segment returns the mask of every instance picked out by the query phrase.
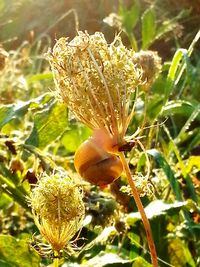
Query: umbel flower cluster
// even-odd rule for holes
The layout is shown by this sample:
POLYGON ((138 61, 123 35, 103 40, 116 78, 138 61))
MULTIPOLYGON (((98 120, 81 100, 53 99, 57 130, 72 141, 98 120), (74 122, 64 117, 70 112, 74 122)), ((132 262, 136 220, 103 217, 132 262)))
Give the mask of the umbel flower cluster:
POLYGON ((120 36, 116 36, 112 43, 108 44, 103 34, 99 32, 90 35, 86 32, 78 32, 78 34, 70 43, 67 38, 60 38, 56 43, 52 51, 49 51, 48 57, 54 77, 55 83, 59 93, 66 104, 73 112, 78 119, 93 130, 105 128, 112 136, 116 136, 119 143, 123 143, 122 141, 134 112, 133 109, 133 93, 136 93, 137 86, 142 86, 146 84, 145 89, 150 86, 160 70, 161 61, 157 53, 151 51, 135 53, 132 49, 127 49, 122 42, 120 36), (149 68, 152 70, 150 73, 149 68))
POLYGON ((65 247, 69 241, 81 227, 81 224, 85 214, 84 204, 82 200, 82 194, 77 186, 70 177, 62 176, 61 173, 49 176, 45 174, 41 177, 37 185, 33 190, 31 194, 31 203, 32 211, 34 216, 34 220, 42 236, 50 243, 54 251, 59 251, 65 247))
POLYGON ((60 95, 79 120, 83 122, 93 130, 105 128, 113 136, 117 135, 120 140, 123 137, 129 124, 131 113, 130 103, 131 95, 136 89, 139 84, 142 84, 141 78, 141 68, 136 65, 133 61, 134 54, 134 50, 129 50, 123 45, 119 35, 114 39, 113 43, 108 44, 102 33, 98 32, 92 35, 80 31, 72 41, 68 42, 68 38, 60 38, 55 45, 52 52, 50 51, 48 55, 55 81, 60 95))

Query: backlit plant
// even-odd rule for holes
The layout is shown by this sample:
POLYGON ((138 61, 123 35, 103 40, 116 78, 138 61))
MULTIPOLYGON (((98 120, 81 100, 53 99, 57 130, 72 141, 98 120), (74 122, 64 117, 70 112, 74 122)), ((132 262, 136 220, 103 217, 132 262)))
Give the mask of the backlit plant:
MULTIPOLYGON (((147 84, 145 90, 151 83, 151 79, 160 71, 160 60, 157 55, 156 66, 151 75, 144 72, 148 70, 144 65, 142 58, 132 50, 128 50, 123 44, 119 36, 109 45, 105 39, 103 34, 98 32, 92 35, 81 32, 69 43, 67 38, 59 39, 53 49, 48 55, 57 88, 64 101, 80 121, 90 127, 93 131, 93 135, 85 142, 80 147, 76 152, 75 157, 75 167, 82 177, 92 183, 103 187, 112 182, 120 176, 124 169, 134 198, 141 215, 147 235, 153 266, 158 266, 156 252, 149 222, 147 218, 128 165, 123 152, 124 147, 131 146, 125 137, 129 124, 134 114, 134 105, 137 97, 138 87, 147 84)), ((140 141, 138 140, 140 146, 144 149, 140 141)), ((144 52, 141 57, 146 57, 144 52)))
MULTIPOLYGON (((31 206, 33 214, 34 220, 41 234, 48 242, 50 244, 55 256, 59 255, 60 251, 68 246, 71 239, 77 232, 80 228, 85 214, 85 210, 80 189, 68 175, 67 173, 60 173, 49 175, 43 174, 39 180, 38 184, 36 186, 32 191, 30 199, 31 206)), ((55 258, 55 267, 58 261, 55 258)))

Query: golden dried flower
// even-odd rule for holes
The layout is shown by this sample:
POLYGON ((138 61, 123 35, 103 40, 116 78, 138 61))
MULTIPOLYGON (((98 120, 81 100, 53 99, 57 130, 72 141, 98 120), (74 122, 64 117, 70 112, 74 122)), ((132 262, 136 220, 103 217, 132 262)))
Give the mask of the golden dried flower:
POLYGON ((141 87, 147 92, 155 80, 158 76, 161 70, 162 65, 161 64, 161 59, 158 54, 157 52, 148 50, 149 51, 141 51, 134 54, 133 61, 134 63, 139 65, 143 70, 141 79, 143 82, 142 86, 141 87))
POLYGON ((122 141, 126 131, 132 115, 132 107, 131 94, 135 92, 137 87, 141 82, 141 68, 136 66, 132 59, 134 55, 134 51, 126 48, 122 43, 121 38, 117 35, 112 44, 107 43, 102 33, 98 32, 92 35, 80 31, 77 36, 69 43, 67 38, 62 38, 58 40, 53 49, 48 55, 56 84, 60 94, 69 107, 78 119, 94 130, 104 128, 113 136, 117 136, 118 142, 122 141))
POLYGON ((69 241, 75 234, 80 228, 85 213, 84 204, 82 200, 82 195, 77 185, 73 182, 71 178, 57 174, 49 176, 44 174, 39 181, 38 185, 34 188, 31 194, 31 205, 34 217, 34 220, 40 232, 51 245, 55 251, 59 251, 64 248, 69 241))

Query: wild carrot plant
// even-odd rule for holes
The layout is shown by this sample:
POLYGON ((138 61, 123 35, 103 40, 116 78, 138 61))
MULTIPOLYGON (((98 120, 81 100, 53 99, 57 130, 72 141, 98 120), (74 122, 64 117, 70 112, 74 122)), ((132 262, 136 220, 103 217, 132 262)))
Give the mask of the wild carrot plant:
MULTIPOLYGON (((92 35, 80 31, 77 36, 69 43, 67 38, 62 38, 58 40, 53 49, 48 55, 57 89, 63 100, 79 120, 85 124, 93 130, 93 136, 80 147, 75 154, 75 167, 82 177, 94 184, 105 186, 119 177, 123 169, 126 174, 128 182, 131 188, 133 196, 141 216, 145 228, 151 256, 153 267, 158 266, 156 251, 150 225, 146 215, 125 156, 123 150, 124 146, 129 146, 128 138, 125 136, 130 122, 134 116, 136 99, 140 93, 139 87, 147 90, 154 78, 160 70, 160 60, 158 56, 150 51, 150 57, 154 58, 156 55, 157 59, 154 69, 152 67, 152 73, 148 74, 149 68, 145 66, 146 62, 144 58, 149 58, 148 52, 140 54, 128 49, 123 45, 120 37, 117 35, 112 43, 108 44, 103 34, 98 32, 92 35)), ((144 148, 139 140, 140 147, 144 148)))

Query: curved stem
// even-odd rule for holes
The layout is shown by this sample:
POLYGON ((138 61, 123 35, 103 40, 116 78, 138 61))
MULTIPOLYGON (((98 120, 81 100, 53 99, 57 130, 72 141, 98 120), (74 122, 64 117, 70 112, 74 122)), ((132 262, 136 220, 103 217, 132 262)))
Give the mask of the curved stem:
POLYGON ((128 182, 131 188, 133 197, 137 206, 138 210, 140 213, 143 223, 146 233, 147 239, 151 257, 153 267, 158 267, 158 264, 157 255, 154 242, 150 225, 149 221, 147 217, 142 203, 136 187, 134 182, 132 178, 130 170, 124 154, 125 153, 121 152, 119 154, 121 160, 124 167, 124 170, 126 174, 128 182))

